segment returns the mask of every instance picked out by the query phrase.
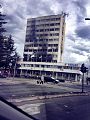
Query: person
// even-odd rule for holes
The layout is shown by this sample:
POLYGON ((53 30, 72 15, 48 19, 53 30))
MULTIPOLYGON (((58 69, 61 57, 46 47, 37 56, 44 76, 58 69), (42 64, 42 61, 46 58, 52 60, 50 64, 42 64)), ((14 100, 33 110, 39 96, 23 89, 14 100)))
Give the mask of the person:
POLYGON ((44 81, 44 76, 42 74, 41 78, 41 82, 43 85, 44 81))

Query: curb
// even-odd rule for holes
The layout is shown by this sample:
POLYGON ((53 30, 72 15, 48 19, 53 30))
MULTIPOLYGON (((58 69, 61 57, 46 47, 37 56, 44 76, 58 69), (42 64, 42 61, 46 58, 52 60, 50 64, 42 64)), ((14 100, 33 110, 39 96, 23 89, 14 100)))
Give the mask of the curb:
POLYGON ((55 95, 51 95, 39 96, 35 96, 26 98, 14 99, 8 99, 9 102, 14 103, 12 102, 17 103, 29 101, 40 100, 48 99, 55 98, 67 97, 78 96, 89 96, 89 94, 87 93, 77 93, 79 94, 75 93, 66 93, 68 94, 63 94, 55 95))

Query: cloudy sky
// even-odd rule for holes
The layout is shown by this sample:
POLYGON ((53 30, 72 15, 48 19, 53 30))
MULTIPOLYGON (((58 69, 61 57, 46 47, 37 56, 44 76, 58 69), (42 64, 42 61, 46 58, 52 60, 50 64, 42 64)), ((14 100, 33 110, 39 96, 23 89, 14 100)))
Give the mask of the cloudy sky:
POLYGON ((64 12, 69 13, 69 15, 66 19, 66 34, 65 41, 64 58, 64 62, 68 63, 77 63, 88 62, 88 60, 90 53, 90 21, 84 21, 85 17, 90 17, 90 0, 0 0, 0 4, 1 4, 3 8, 2 11, 3 12, 7 15, 7 19, 8 23, 6 26, 8 34, 12 34, 14 41, 15 39, 15 44, 20 55, 23 56, 23 51, 25 39, 26 23, 27 18, 40 16, 44 15, 59 14, 63 11, 64 12))

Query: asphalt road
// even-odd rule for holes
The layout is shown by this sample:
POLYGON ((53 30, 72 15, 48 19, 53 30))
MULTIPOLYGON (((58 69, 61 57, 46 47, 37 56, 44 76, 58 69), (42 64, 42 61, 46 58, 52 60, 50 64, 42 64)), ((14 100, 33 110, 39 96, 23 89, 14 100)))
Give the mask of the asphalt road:
POLYGON ((7 99, 11 97, 12 98, 18 98, 31 96, 34 95, 32 96, 41 95, 47 95, 51 94, 50 95, 54 94, 58 94, 62 93, 60 94, 66 93, 69 91, 67 90, 63 88, 64 89, 58 88, 48 87, 41 85, 43 86, 39 85, 34 85, 25 83, 21 83, 21 84, 6 85, 0 85, 0 95, 5 98, 7 99))
POLYGON ((14 80, 13 81, 5 80, 0 80, 1 81, 0 84, 0 96, 4 97, 6 99, 13 98, 11 99, 16 98, 18 98, 27 97, 39 95, 39 96, 46 95, 61 94, 75 91, 78 92, 76 91, 80 92, 81 90, 80 86, 81 87, 82 86, 70 85, 65 85, 65 83, 61 84, 53 85, 55 84, 47 84, 47 83, 43 85, 38 85, 37 86, 36 81, 32 81, 30 82, 22 80, 24 81, 18 81, 18 82, 14 80))
POLYGON ((90 96, 74 96, 72 97, 65 97, 59 98, 49 99, 42 101, 37 101, 29 102, 26 104, 19 107, 28 113, 31 114, 32 114, 32 115, 40 120, 90 120, 90 96))
MULTIPOLYGON (((90 120, 90 96, 74 96, 72 97, 65 97, 49 99, 40 100, 30 101, 29 100, 25 102, 17 103, 15 103, 16 105, 28 113, 32 115, 41 120, 90 120)), ((61 83, 56 85, 52 84, 37 85, 36 82, 37 81, 28 80, 30 81, 24 80, 23 81, 17 80, 7 80, 1 79, 0 82, 0 96, 4 97, 6 99, 14 99, 14 98, 18 100, 22 98, 34 96, 38 95, 40 96, 44 95, 61 94, 71 92, 80 92, 81 90, 81 84, 65 83, 61 83)), ((85 85, 85 91, 90 91, 90 85, 85 85)))

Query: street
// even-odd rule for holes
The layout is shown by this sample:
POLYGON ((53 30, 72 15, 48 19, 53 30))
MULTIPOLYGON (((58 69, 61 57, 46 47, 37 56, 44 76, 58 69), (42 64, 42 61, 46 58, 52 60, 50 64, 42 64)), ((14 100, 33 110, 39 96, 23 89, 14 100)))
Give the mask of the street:
MULTIPOLYGON (((0 95, 5 98, 7 99, 12 98, 10 99, 19 98, 28 97, 44 95, 50 95, 61 94, 75 92, 81 92, 81 84, 67 83, 62 83, 56 84, 50 83, 46 83, 42 85, 43 84, 37 84, 36 80, 20 79, 18 80, 17 78, 13 80, 12 78, 10 79, 0 79, 0 95)), ((87 86, 86 84, 84 88, 86 89, 83 91, 90 91, 90 85, 87 86)))
POLYGON ((12 99, 16 98, 29 97, 39 95, 39 96, 42 95, 46 95, 61 94, 71 92, 80 92, 81 90, 81 85, 77 85, 62 83, 58 84, 54 85, 56 84, 50 84, 52 83, 48 84, 46 83, 42 85, 38 84, 38 86, 35 80, 26 80, 28 79, 22 80, 16 80, 18 79, 14 80, 0 79, 0 95, 5 98, 7 99, 12 98, 12 99))
POLYGON ((78 96, 80 95, 77 94, 81 92, 81 84, 79 83, 72 83, 66 82, 68 83, 62 83, 56 84, 46 83, 42 85, 41 84, 37 84, 35 80, 21 79, 16 79, 18 78, 12 79, 0 79, 0 95, 20 108, 29 114, 32 115, 40 120, 90 120, 90 98, 89 93, 90 89, 90 85, 87 86, 85 83, 85 90, 83 90, 88 92, 88 94, 78 96), (78 93, 74 96, 70 96, 69 94, 73 95, 71 94, 74 92, 78 93), (61 95, 61 97, 55 97, 57 98, 52 97, 55 95, 61 95), (47 98, 48 95, 51 98, 47 98), (64 95, 68 95, 69 96, 64 96, 64 95), (44 95, 44 99, 43 97, 44 95))

